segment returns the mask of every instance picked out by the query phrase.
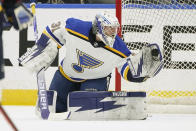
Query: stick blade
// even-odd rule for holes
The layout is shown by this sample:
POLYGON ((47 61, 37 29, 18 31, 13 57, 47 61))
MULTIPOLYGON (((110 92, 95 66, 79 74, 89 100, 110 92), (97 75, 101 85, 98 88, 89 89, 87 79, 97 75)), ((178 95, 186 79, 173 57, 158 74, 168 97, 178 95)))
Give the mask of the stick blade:
POLYGON ((65 112, 59 113, 50 113, 48 119, 49 120, 68 120, 70 115, 71 115, 71 112, 69 111, 65 112))

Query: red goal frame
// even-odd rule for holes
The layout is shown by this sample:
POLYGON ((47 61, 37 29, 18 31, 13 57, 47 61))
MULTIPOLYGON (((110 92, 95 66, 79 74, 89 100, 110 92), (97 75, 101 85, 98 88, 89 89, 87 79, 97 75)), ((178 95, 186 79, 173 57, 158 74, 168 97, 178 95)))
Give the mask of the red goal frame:
MULTIPOLYGON (((122 37, 121 24, 121 16, 122 4, 122 0, 116 0, 116 5, 115 3, 116 7, 116 17, 118 18, 120 26, 120 29, 118 33, 119 36, 122 37)), ((115 72, 115 91, 121 91, 121 76, 116 67, 115 72)))

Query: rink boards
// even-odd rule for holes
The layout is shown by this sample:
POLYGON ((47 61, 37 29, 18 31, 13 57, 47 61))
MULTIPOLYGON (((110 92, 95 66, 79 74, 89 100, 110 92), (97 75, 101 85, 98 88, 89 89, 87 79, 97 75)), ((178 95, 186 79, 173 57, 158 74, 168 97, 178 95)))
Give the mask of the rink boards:
MULTIPOLYGON (((24 68, 19 65, 17 60, 19 56, 25 52, 27 48, 32 46, 34 38, 33 35, 33 27, 31 26, 26 30, 21 32, 20 34, 13 29, 10 31, 4 31, 3 37, 4 43, 4 55, 6 59, 5 67, 6 77, 1 83, 2 93, 2 103, 5 105, 34 105, 36 100, 37 95, 37 91, 36 78, 23 69, 24 68)), ((135 90, 144 91, 150 88, 152 94, 156 91, 162 91, 168 95, 165 97, 169 97, 169 91, 174 90, 178 93, 183 93, 184 96, 196 96, 195 88, 196 82, 193 78, 196 78, 196 69, 164 69, 157 77, 150 80, 144 83, 140 84, 131 83, 123 82, 122 90, 126 91, 135 90)), ((111 12, 115 13, 115 5, 76 5, 69 6, 63 5, 38 5, 36 11, 39 36, 46 25, 50 25, 55 20, 62 20, 66 19, 70 17, 74 17, 89 21, 93 20, 95 14, 107 10, 111 12)), ((172 55, 172 61, 182 61, 187 60, 191 62, 195 62, 196 52, 194 51, 189 51, 181 52, 175 51, 172 55)), ((64 55, 64 48, 62 48, 59 53, 58 61, 51 67, 46 71, 46 82, 48 87, 55 71, 57 70, 57 66, 59 62, 63 59, 64 55)), ((189 35, 184 41, 192 43, 196 43, 195 35, 189 35)), ((113 75, 110 86, 109 90, 114 90, 114 75, 113 75)), ((162 37, 158 37, 160 38, 155 38, 155 41, 159 42, 162 47, 162 37)), ((178 40, 177 34, 174 40, 178 40)), ((193 14, 196 13, 194 10, 191 10, 193 14)), ((173 10, 177 12, 179 10, 173 10)), ((196 23, 190 23, 194 25, 196 23)), ((133 38, 135 42, 136 39, 133 38)), ((152 14, 153 17, 153 11, 152 14)))

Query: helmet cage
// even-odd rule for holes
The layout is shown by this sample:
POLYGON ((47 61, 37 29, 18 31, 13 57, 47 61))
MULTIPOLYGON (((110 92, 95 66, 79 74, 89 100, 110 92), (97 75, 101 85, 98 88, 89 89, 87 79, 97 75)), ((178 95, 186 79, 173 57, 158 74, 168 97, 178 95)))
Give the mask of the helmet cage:
POLYGON ((116 17, 112 17, 108 15, 104 15, 106 14, 102 15, 96 15, 95 23, 97 28, 96 32, 97 32, 98 37, 107 45, 111 47, 113 47, 113 43, 114 45, 115 38, 119 30, 119 23, 116 17), (108 27, 110 28, 107 28, 108 27))

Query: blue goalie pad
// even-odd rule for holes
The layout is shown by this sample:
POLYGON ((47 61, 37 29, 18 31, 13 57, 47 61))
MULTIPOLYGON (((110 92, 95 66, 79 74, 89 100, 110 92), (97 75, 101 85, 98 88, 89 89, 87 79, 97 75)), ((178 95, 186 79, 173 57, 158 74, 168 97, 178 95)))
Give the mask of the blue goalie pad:
POLYGON ((146 92, 128 92, 118 91, 120 92, 116 91, 100 91, 96 92, 95 90, 95 92, 81 91, 78 91, 70 93, 70 98, 94 98, 92 97, 96 98, 100 98, 111 97, 146 97, 146 92))
POLYGON ((68 110, 72 112, 72 114, 69 119, 76 120, 132 120, 144 119, 147 117, 146 108, 146 92, 109 92, 105 91, 93 92, 80 91, 76 92, 73 92, 69 94, 69 98, 68 105, 69 105, 68 110))

